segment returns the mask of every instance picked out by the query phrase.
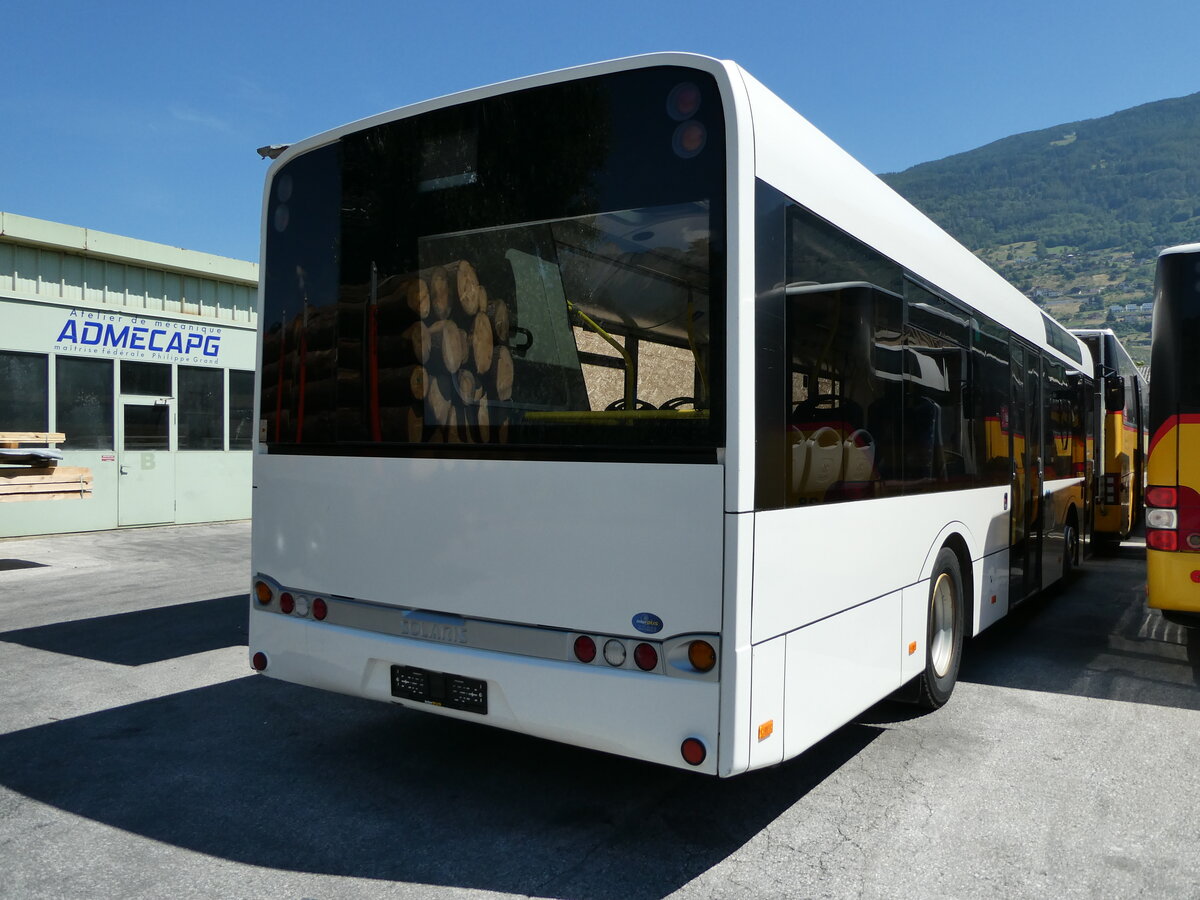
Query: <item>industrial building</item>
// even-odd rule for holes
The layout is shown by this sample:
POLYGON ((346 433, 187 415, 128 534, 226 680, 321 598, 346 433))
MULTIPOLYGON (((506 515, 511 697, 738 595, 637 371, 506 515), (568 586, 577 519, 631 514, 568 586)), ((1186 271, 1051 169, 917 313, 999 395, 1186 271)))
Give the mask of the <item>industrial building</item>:
POLYGON ((256 347, 258 265, 82 228, 0 212, 0 432, 62 432, 62 464, 90 468, 94 487, 87 499, 0 503, 0 537, 96 530, 127 526, 231 520, 250 517, 254 374, 256 347))

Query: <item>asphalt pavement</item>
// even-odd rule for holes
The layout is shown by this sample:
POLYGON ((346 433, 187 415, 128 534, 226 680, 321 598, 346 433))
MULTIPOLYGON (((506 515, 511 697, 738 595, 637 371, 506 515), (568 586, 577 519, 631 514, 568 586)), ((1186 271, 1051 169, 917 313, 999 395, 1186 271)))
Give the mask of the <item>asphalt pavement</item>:
POLYGON ((1200 756, 1200 635, 1167 623, 1143 605, 1144 549, 1130 542, 1113 558, 1090 560, 1074 583, 1020 609, 969 645, 959 686, 947 707, 927 716, 895 703, 882 703, 792 762, 726 782, 415 712, 280 683, 250 674, 245 648, 249 526, 245 522, 0 540, 0 897, 409 898, 549 897, 612 900, 632 898, 855 897, 1200 897, 1200 756))

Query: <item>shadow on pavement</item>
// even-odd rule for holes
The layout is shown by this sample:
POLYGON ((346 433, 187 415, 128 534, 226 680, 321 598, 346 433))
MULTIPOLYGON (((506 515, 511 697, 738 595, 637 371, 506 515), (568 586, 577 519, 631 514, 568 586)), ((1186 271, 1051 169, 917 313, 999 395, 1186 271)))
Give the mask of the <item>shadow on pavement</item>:
POLYGON ((515 894, 605 900, 664 897, 730 855, 882 733, 882 729, 851 724, 785 766, 725 781, 570 747, 482 726, 333 695, 254 676, 0 736, 0 783, 35 800, 120 829, 215 857, 276 869, 502 891, 515 894))
POLYGON ((14 643, 41 650, 127 666, 137 666, 247 643, 248 602, 246 594, 238 595, 28 628, 0 633, 0 642, 14 643))
POLYGON ((1123 547, 1112 557, 1089 560, 1071 583, 1018 606, 1010 615, 972 641, 965 652, 960 680, 1008 687, 1200 710, 1200 629, 1190 629, 1169 623, 1145 604, 1145 550, 1132 545, 1123 547))

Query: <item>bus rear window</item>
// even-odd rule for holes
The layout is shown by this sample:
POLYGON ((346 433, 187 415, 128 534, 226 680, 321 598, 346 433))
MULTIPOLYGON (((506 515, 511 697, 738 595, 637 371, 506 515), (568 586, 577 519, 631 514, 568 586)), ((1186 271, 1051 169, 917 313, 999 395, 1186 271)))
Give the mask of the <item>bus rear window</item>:
POLYGON ((272 449, 311 452, 447 452, 450 444, 505 456, 603 450, 604 454, 713 451, 723 435, 724 125, 717 87, 707 74, 662 67, 555 85, 432 112, 368 129, 294 159, 277 173, 269 190, 260 432, 272 449), (682 92, 692 99, 682 114, 669 100, 682 92))

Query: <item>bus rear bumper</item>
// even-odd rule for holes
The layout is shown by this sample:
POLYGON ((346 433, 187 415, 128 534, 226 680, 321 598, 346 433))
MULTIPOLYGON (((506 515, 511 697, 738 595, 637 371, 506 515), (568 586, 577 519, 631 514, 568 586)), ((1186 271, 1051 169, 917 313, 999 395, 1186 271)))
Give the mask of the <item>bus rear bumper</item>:
POLYGON ((251 609, 250 654, 264 653, 268 662, 263 674, 298 684, 399 705, 637 759, 717 775, 719 682, 694 680, 578 662, 542 659, 400 637, 338 626, 251 609), (459 710, 392 696, 392 666, 410 667, 487 682, 487 713, 459 710), (708 750, 705 760, 695 767, 682 760, 681 745, 686 738, 698 738, 708 750))
POLYGON ((1147 588, 1148 606, 1153 608, 1192 613, 1200 613, 1200 554, 1185 552, 1171 552, 1147 550, 1147 588))

